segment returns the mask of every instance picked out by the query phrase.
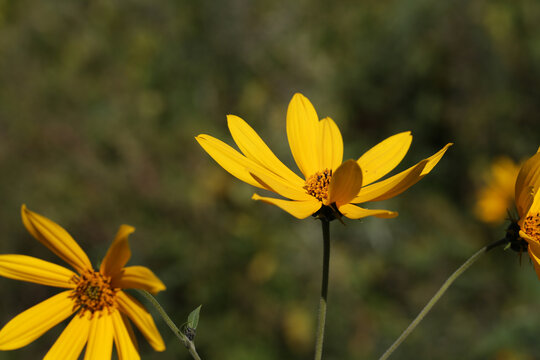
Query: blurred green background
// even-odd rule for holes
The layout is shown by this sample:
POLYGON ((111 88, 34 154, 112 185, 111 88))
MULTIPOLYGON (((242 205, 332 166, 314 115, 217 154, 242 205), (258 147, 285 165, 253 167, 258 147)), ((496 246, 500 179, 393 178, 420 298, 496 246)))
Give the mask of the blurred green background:
MULTIPOLYGON (((182 323, 193 308, 203 304, 196 342, 202 358, 229 360, 308 359, 312 357, 321 270, 322 245, 320 224, 313 219, 297 220, 277 208, 250 200, 254 189, 227 174, 194 141, 195 134, 209 133, 230 143, 225 114, 244 117, 286 164, 293 165, 285 134, 285 110, 294 92, 301 92, 312 101, 320 117, 331 116, 343 132, 346 158, 356 158, 381 140, 400 131, 411 130, 415 140, 399 171, 430 155, 450 141, 455 143, 432 173, 400 197, 376 205, 401 212, 396 220, 371 219, 331 223, 332 249, 325 359, 376 359, 392 343, 452 271, 481 246, 504 236, 505 222, 487 226, 474 217, 475 194, 484 184, 485 172, 496 157, 504 154, 517 161, 533 154, 539 145, 538 131, 540 68, 540 4, 537 0, 433 1, 251 1, 55 1, 1 0, 0 5, 0 226, 2 237, 0 252, 25 254, 60 263, 57 258, 28 234, 20 221, 21 204, 58 222, 74 236, 96 265, 104 255, 120 223, 133 225, 131 264, 150 266, 169 288, 157 297, 178 323, 182 323)), ((392 358, 399 359, 536 359, 540 351, 539 282, 526 254, 520 265, 517 253, 496 249, 473 266, 453 287, 392 358)), ((56 293, 56 289, 1 278, 0 325, 27 308, 56 293)), ((169 349, 157 354, 144 341, 140 341, 143 359, 189 359, 189 355, 161 320, 155 318, 169 349)), ((24 349, 0 353, 0 359, 41 359, 63 328, 63 323, 24 349)))

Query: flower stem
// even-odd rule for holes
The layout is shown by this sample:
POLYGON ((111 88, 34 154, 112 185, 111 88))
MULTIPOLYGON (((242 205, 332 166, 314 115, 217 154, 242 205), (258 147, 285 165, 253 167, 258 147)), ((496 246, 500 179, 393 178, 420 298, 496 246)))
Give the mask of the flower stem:
POLYGON ((509 241, 506 239, 502 239, 485 246, 474 254, 464 263, 445 281, 441 287, 425 306, 417 316, 399 337, 385 352, 378 360, 386 360, 399 346, 417 326, 429 312, 431 309, 438 301, 450 286, 453 282, 479 258, 488 251, 509 241))
POLYGON ((326 316, 327 301, 329 268, 330 248, 329 220, 321 217, 323 237, 323 265, 322 278, 321 293, 318 314, 318 321, 315 352, 315 360, 320 360, 322 357, 322 353, 324 337, 324 332, 326 316))
POLYGON ((188 350, 191 355, 193 359, 198 360, 202 360, 201 359, 196 350, 194 342, 189 339, 176 325, 170 318, 163 308, 155 298, 148 292, 144 290, 138 289, 136 290, 148 299, 150 301, 173 332, 175 334, 188 350))

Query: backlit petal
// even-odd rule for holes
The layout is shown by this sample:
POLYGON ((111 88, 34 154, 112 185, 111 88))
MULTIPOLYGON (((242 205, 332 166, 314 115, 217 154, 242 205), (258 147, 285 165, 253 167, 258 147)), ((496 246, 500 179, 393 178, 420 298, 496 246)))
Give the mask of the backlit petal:
POLYGON ((531 241, 533 242, 529 242, 528 251, 530 257, 533 263, 536 272, 539 279, 540 281, 540 245, 535 241, 531 241))
POLYGON ((259 136, 244 120, 237 116, 229 115, 227 117, 229 129, 234 140, 244 155, 255 162, 273 172, 277 175, 285 179, 290 183, 297 186, 303 186, 304 182, 301 178, 281 162, 259 136))
POLYGON ((196 137, 196 139, 203 149, 221 166, 228 172, 237 178, 253 186, 265 188, 255 180, 249 173, 249 169, 261 167, 260 165, 249 159, 225 143, 209 135, 202 134, 196 137))
POLYGON ((417 164, 402 172, 382 181, 372 184, 362 188, 359 193, 358 196, 353 199, 352 203, 359 203, 371 201, 379 201, 391 198, 398 195, 416 183, 432 170, 442 157, 451 144, 451 142, 429 158, 423 160, 417 164))
POLYGON ((112 353, 113 339, 114 335, 113 334, 114 330, 112 322, 112 317, 105 311, 100 313, 96 312, 90 322, 91 322, 89 331, 87 347, 86 350, 84 360, 111 359, 112 353))
POLYGON ((91 323, 87 315, 83 317, 75 315, 53 345, 44 358, 44 360, 56 360, 60 359, 65 360, 77 360, 87 341, 91 323))
POLYGON ((11 350, 20 348, 30 343, 72 314, 73 303, 72 299, 68 298, 72 291, 68 290, 60 293, 32 307, 21 313, 7 323, 0 331, 0 350, 11 350))
POLYGON ((120 311, 127 315, 142 333, 153 348, 157 351, 165 351, 165 345, 161 336, 157 328, 156 327, 152 317, 142 304, 129 295, 122 291, 117 292, 117 299, 120 311))
POLYGON ((316 112, 313 106, 309 100, 301 94, 296 93, 293 97, 288 107, 286 125, 288 139, 292 154, 299 168, 306 178, 323 169, 320 169, 319 142, 319 120, 316 112))
POLYGON ((283 210, 294 216, 299 219, 303 219, 313 214, 319 210, 322 204, 318 200, 314 198, 312 200, 302 201, 292 201, 286 200, 267 197, 262 197, 255 193, 252 197, 253 200, 259 200, 279 207, 283 210))
POLYGON ((365 153, 358 159, 358 163, 363 172, 363 178, 364 186, 369 184, 379 179, 391 171, 402 161, 408 150, 412 141, 412 136, 409 130, 392 136, 384 140, 373 147, 365 153))
POLYGON ((131 337, 126 327, 121 315, 118 311, 114 311, 111 315, 112 322, 114 331, 114 342, 115 342, 119 360, 136 360, 140 359, 137 348, 133 342, 131 337))
POLYGON ((126 225, 121 225, 113 242, 109 248, 100 268, 101 273, 109 276, 114 277, 118 274, 128 261, 131 256, 131 253, 128 240, 128 236, 135 231, 134 227, 126 225))
POLYGON ((21 209, 22 219, 24 224, 27 229, 36 239, 42 243, 58 256, 69 264, 79 272, 92 268, 91 264, 87 256, 71 236, 59 225, 47 218, 29 210, 23 205, 21 209))
POLYGON ((340 206, 339 210, 342 214, 348 218, 353 219, 358 219, 370 216, 373 216, 381 218, 392 218, 398 216, 397 212, 387 210, 371 209, 367 209, 359 207, 355 205, 349 204, 345 204, 347 205, 340 206))
POLYGON ((515 195, 516 205, 520 218, 527 214, 533 202, 535 194, 538 194, 540 186, 540 152, 538 152, 527 160, 524 163, 520 170, 516 180, 515 191, 515 195))
POLYGON ((154 294, 160 291, 165 290, 165 286, 157 276, 149 269, 143 266, 131 266, 123 268, 121 272, 117 276, 112 278, 112 286, 118 288, 126 289, 131 288, 135 288, 145 290, 154 294))
POLYGON ((331 118, 328 117, 323 119, 319 122, 319 128, 321 144, 320 145, 320 150, 322 162, 319 169, 330 169, 334 171, 339 167, 343 159, 343 140, 339 128, 331 118))
POLYGON ((328 198, 326 205, 334 203, 339 207, 340 205, 349 203, 358 193, 362 186, 362 172, 357 162, 353 160, 347 160, 337 168, 330 181, 328 192, 328 198))
POLYGON ((44 285, 65 288, 74 288, 75 284, 72 279, 76 274, 72 271, 62 266, 29 256, 21 255, 0 255, 0 276, 6 277, 12 279, 36 283, 44 285))

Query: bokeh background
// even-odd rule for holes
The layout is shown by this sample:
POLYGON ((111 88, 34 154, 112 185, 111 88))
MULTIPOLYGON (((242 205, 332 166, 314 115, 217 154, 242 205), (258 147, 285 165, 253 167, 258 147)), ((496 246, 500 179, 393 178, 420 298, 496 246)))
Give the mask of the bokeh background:
MULTIPOLYGON (((320 117, 331 116, 343 132, 346 158, 355 158, 384 138, 401 131, 411 130, 415 140, 399 171, 430 155, 449 142, 455 143, 432 173, 401 196, 377 205, 401 212, 397 219, 369 219, 331 223, 332 249, 325 359, 373 359, 381 355, 446 279, 472 252, 504 235, 505 219, 484 223, 475 212, 478 191, 488 183, 491 164, 503 155, 517 162, 535 153, 539 145, 540 4, 537 0, 375 1, 186 1, 53 1, 1 0, 0 5, 0 225, 0 253, 26 254, 61 263, 25 231, 20 219, 21 203, 63 225, 89 254, 95 264, 101 260, 121 223, 133 225, 131 264, 148 265, 169 287, 157 297, 178 323, 182 323, 193 308, 203 304, 196 342, 202 358, 229 360, 308 359, 312 357, 320 281, 322 246, 320 224, 314 219, 297 220, 277 208, 250 200, 254 189, 224 172, 198 145, 193 136, 205 132, 231 143, 224 116, 231 113, 246 119, 285 163, 294 166, 285 135, 285 110, 294 92, 303 92, 314 104, 320 117)), ((452 288, 392 358, 399 359, 483 359, 514 360, 539 358, 540 284, 527 256, 498 248, 477 262, 452 288)), ((1 278, 0 325, 58 290, 1 278)), ((156 320, 169 349, 155 354, 144 341, 140 341, 143 359, 189 359, 189 355, 160 319, 156 320)), ((24 349, 0 353, 0 359, 40 359, 64 327, 63 323, 24 349)))

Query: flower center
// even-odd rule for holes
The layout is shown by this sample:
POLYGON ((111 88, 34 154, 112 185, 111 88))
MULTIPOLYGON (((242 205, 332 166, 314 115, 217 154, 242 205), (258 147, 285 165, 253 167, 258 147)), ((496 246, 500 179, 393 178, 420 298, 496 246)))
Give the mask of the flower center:
POLYGON ((107 309, 109 312, 117 306, 115 296, 119 289, 111 287, 111 278, 93 270, 86 270, 79 276, 74 276, 73 281, 77 283, 77 285, 70 296, 74 301, 74 308, 80 308, 81 310, 79 314, 82 316, 87 310, 93 315, 95 311, 100 311, 107 309))
POLYGON ((528 235, 532 238, 539 242, 540 242, 540 213, 535 214, 537 215, 530 215, 526 217, 523 223, 522 230, 528 235))
POLYGON ((332 175, 332 169, 326 169, 316 173, 307 178, 305 183, 304 188, 308 194, 323 202, 328 198, 328 189, 329 185, 332 175))

